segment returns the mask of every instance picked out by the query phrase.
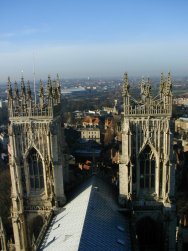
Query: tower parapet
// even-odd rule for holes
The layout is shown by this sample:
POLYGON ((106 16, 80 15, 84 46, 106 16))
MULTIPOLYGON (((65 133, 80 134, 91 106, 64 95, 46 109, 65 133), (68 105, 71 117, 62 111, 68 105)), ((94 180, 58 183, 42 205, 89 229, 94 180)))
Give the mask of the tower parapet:
POLYGON ((60 113, 61 109, 61 88, 60 81, 58 76, 57 74, 57 79, 52 83, 50 76, 48 76, 48 80, 46 89, 45 91, 43 83, 44 82, 40 81, 39 96, 39 102, 35 103, 33 99, 29 81, 27 83, 27 87, 26 85, 23 76, 21 79, 21 84, 20 91, 18 88, 17 83, 16 81, 13 89, 12 87, 10 79, 9 77, 8 80, 8 91, 7 89, 8 99, 9 116, 10 118, 17 117, 36 117, 34 116, 41 117, 46 117, 44 116, 52 117, 56 116, 60 113))
POLYGON ((142 117, 149 116, 169 116, 169 118, 172 114, 172 86, 170 73, 168 73, 168 77, 164 78, 163 74, 161 74, 160 88, 160 92, 159 93, 156 97, 152 97, 150 79, 146 82, 143 78, 141 82, 141 87, 140 100, 135 100, 135 99, 131 97, 129 90, 128 78, 127 74, 124 75, 123 86, 123 90, 122 95, 124 99, 124 115, 129 117, 130 116, 144 116, 142 117))

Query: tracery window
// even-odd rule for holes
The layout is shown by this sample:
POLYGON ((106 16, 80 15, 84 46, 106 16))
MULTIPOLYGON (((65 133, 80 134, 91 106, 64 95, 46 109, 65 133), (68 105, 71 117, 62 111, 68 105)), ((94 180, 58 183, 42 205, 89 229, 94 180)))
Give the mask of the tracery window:
POLYGON ((29 153, 28 158, 29 171, 30 177, 30 187, 32 191, 35 191, 40 190, 44 188, 44 184, 43 169, 42 160, 39 154, 36 150, 37 149, 32 148, 29 153))
POLYGON ((156 165, 154 156, 152 152, 150 147, 147 145, 143 151, 140 156, 140 188, 142 189, 146 189, 150 191, 153 191, 155 187, 155 165, 156 165))

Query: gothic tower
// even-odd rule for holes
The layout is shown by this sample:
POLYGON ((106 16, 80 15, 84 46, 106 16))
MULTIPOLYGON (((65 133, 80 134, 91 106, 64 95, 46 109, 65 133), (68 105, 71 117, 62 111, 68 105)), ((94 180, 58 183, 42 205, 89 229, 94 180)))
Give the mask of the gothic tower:
POLYGON ((125 74, 123 84, 123 100, 124 110, 122 122, 122 150, 119 168, 119 202, 132 210, 132 225, 136 236, 135 240, 136 246, 140 246, 140 251, 144 246, 150 250, 175 250, 175 232, 176 224, 174 196, 175 180, 175 173, 172 149, 171 116, 172 114, 172 87, 170 74, 169 72, 167 79, 161 74, 160 92, 156 97, 152 97, 150 80, 145 81, 143 78, 141 84, 140 100, 135 100, 130 94, 130 88, 127 74, 125 74), (159 249, 151 249, 156 246, 159 249), (164 243, 163 247, 160 243, 164 243))
POLYGON ((7 251, 7 249, 6 236, 2 221, 2 219, 0 216, 0 250, 5 251, 7 251))
POLYGON ((9 142, 10 146, 9 153, 9 159, 12 187, 12 220, 16 251, 26 250, 33 250, 32 245, 39 236, 41 229, 44 229, 52 214, 54 206, 62 206, 65 202, 63 179, 62 130, 61 125, 62 121, 61 106, 61 91, 59 78, 52 82, 49 76, 46 91, 41 80, 40 83, 38 102, 33 101, 29 81, 26 86, 22 76, 20 91, 16 82, 13 89, 11 85, 10 79, 8 79, 8 97, 9 123, 9 142))

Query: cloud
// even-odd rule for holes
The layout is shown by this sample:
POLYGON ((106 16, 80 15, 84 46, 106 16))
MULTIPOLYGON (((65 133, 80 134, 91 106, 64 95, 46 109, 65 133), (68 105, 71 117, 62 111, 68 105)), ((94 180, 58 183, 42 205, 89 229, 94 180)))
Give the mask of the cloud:
POLYGON ((11 38, 20 38, 20 36, 32 36, 36 34, 43 33, 44 33, 50 30, 51 29, 47 26, 45 25, 39 28, 31 27, 25 27, 22 29, 15 31, 6 32, 1 34, 0 35, 0 40, 8 40, 9 38, 13 39, 11 38))
POLYGON ((13 32, 8 32, 10 33, 6 33, 0 34, 0 38, 10 38, 15 36, 15 33, 13 32))
POLYGON ((20 35, 32 35, 37 33, 44 32, 44 30, 43 29, 31 28, 26 28, 20 31, 20 35))

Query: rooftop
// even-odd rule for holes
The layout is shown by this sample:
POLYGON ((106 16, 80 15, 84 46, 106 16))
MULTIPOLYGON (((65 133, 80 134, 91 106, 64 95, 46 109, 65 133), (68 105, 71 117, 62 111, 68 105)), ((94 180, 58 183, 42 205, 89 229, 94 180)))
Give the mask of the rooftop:
POLYGON ((110 250, 127 251, 131 250, 128 219, 118 211, 118 205, 115 199, 115 195, 113 190, 107 183, 96 176, 93 176, 83 184, 72 198, 53 219, 39 250, 50 251, 61 251, 59 250, 74 251, 78 250, 81 251, 92 251, 101 250, 105 251, 110 250))
POLYGON ((186 121, 188 121, 188 118, 186 117, 180 117, 179 120, 186 121))

